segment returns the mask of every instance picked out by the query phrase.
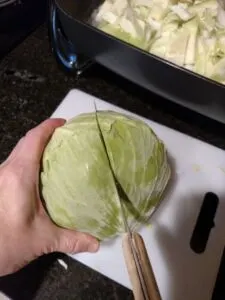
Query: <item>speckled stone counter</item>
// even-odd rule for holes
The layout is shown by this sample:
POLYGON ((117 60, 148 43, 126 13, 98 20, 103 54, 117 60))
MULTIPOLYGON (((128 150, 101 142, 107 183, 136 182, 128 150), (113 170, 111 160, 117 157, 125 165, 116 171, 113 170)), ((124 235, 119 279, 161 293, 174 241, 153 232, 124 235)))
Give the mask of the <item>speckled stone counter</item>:
MULTIPOLYGON (((59 68, 50 52, 46 27, 42 26, 29 37, 0 63, 0 162, 5 159, 19 138, 25 134, 28 130, 51 115, 68 91, 73 88, 78 88, 113 103, 173 128, 213 144, 225 149, 224 127, 199 116, 182 109, 150 93, 138 88, 125 80, 98 66, 94 66, 78 79, 67 75, 59 68)), ((0 279, 0 289, 13 299, 24 300, 43 300, 47 299, 52 300, 71 300, 120 299, 124 300, 133 298, 131 292, 99 274, 64 255, 58 254, 52 254, 39 259, 16 274, 0 279), (64 261, 66 265, 59 264, 59 258, 64 261)))

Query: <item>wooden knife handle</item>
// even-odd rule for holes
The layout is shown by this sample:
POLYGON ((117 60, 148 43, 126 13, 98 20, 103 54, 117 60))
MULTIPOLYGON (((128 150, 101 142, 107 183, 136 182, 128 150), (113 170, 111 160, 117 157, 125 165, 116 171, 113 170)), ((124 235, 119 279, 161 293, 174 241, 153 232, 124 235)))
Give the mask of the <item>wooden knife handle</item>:
MULTIPOLYGON (((146 291, 148 295, 148 300, 161 300, 159 290, 155 278, 153 271, 148 255, 145 245, 144 241, 140 234, 133 232, 134 249, 135 248, 139 258, 139 260, 144 277, 146 285, 146 291)), ((123 236, 122 242, 124 258, 125 260, 129 276, 133 288, 133 292, 135 300, 145 300, 142 290, 141 284, 138 275, 138 271, 136 267, 135 261, 132 254, 132 251, 129 240, 129 236, 126 232, 123 236)))

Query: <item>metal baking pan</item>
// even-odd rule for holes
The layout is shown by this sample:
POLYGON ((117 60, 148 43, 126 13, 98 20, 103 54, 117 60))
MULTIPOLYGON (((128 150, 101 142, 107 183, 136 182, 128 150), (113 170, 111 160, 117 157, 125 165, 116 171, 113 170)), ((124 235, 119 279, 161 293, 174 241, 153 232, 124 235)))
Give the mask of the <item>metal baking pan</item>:
POLYGON ((103 32, 94 27, 90 23, 90 18, 93 12, 103 1, 101 0, 51 0, 49 9, 50 15, 50 35, 53 51, 58 61, 62 64, 69 70, 74 70, 79 73, 92 62, 96 62, 100 64, 121 76, 144 88, 180 105, 225 124, 225 86, 192 72, 146 52, 103 32), (81 55, 81 60, 77 61, 77 55, 81 55))

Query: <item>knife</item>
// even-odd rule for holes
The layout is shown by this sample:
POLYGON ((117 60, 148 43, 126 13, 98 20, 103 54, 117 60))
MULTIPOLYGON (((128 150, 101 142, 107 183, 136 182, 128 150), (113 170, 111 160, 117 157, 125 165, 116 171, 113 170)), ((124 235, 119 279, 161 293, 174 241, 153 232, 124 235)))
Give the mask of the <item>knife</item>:
POLYGON ((106 154, 109 165, 116 187, 121 209, 121 215, 123 220, 125 233, 122 237, 122 243, 123 253, 127 269, 133 290, 135 300, 161 300, 161 297, 150 261, 146 247, 143 239, 139 233, 132 230, 130 228, 127 221, 126 212, 122 199, 129 199, 117 179, 110 160, 109 155, 103 133, 101 128, 96 105, 94 101, 95 109, 95 113, 97 126, 99 131, 101 140, 106 154))

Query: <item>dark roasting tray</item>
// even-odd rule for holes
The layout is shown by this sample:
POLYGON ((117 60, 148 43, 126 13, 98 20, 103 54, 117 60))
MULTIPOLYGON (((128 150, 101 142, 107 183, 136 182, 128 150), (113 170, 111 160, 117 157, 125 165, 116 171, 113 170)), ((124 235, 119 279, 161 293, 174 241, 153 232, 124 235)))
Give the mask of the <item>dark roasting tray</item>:
POLYGON ((117 39, 97 29, 90 24, 90 18, 93 12, 103 1, 98 0, 50 0, 50 34, 52 47, 58 61, 62 64, 69 70, 74 70, 79 73, 92 62, 96 62, 100 64, 121 76, 146 89, 182 106, 225 124, 225 86, 178 66, 117 39), (77 60, 77 55, 81 57, 79 64, 77 60))

